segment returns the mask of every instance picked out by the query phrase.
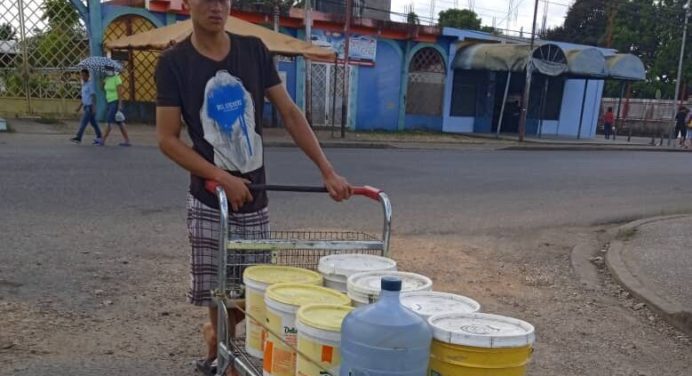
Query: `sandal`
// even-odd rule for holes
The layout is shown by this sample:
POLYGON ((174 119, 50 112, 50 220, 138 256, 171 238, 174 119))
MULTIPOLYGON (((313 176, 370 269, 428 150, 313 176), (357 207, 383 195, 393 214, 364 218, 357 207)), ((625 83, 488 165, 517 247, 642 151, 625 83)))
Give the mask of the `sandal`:
POLYGON ((200 359, 195 361, 195 366, 196 370, 207 376, 215 376, 217 372, 217 363, 216 359, 200 359))

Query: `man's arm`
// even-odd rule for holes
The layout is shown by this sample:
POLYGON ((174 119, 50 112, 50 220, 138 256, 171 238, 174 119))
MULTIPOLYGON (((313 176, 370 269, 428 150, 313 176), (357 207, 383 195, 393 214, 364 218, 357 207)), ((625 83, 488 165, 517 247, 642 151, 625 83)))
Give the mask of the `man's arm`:
POLYGON ((282 84, 278 84, 266 90, 266 95, 276 108, 282 119, 286 129, 293 139, 297 146, 301 148, 306 155, 314 162, 321 172, 325 185, 333 199, 337 201, 347 199, 352 195, 352 191, 351 187, 345 179, 337 174, 323 152, 321 147, 314 133, 310 127, 305 117, 289 96, 282 84))
POLYGON ((210 163, 180 139, 180 133, 182 128, 181 119, 181 111, 179 107, 166 107, 156 106, 156 131, 159 148, 166 156, 191 173, 202 178, 218 182, 225 190, 229 197, 229 201, 233 211, 236 211, 246 203, 252 201, 252 196, 247 186, 249 181, 234 176, 210 163))

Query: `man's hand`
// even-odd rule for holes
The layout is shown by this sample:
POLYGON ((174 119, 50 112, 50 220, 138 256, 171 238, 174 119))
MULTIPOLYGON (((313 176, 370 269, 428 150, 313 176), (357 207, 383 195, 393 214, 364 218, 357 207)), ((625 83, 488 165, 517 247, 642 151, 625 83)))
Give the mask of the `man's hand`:
POLYGON ((334 200, 338 202, 349 199, 352 194, 352 188, 345 178, 340 176, 335 173, 330 173, 330 174, 323 176, 324 183, 330 195, 334 200))
POLYGON ((224 189, 229 199, 229 201, 232 211, 236 212, 247 203, 252 202, 253 198, 247 185, 251 182, 246 179, 236 177, 224 171, 219 175, 216 180, 224 189))

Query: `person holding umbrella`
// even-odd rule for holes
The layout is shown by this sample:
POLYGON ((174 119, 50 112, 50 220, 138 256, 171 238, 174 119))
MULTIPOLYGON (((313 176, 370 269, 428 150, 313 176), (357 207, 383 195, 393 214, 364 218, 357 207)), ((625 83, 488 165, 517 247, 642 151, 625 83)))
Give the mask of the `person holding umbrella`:
POLYGON ((107 118, 108 126, 105 131, 103 139, 104 146, 110 133, 113 123, 117 124, 122 134, 124 141, 118 145, 123 146, 131 146, 125 123, 125 118, 122 112, 122 98, 124 95, 122 84, 122 80, 119 74, 117 74, 113 68, 106 68, 105 72, 106 76, 104 80, 104 88, 106 96, 107 106, 107 118))
POLYGON ((83 68, 80 73, 82 82, 81 93, 81 102, 77 110, 78 113, 83 108, 83 113, 78 131, 75 137, 71 138, 71 141, 78 144, 81 143, 82 137, 88 123, 90 123, 95 132, 96 138, 92 143, 96 145, 103 145, 102 136, 101 132, 95 117, 95 94, 92 80, 90 78, 89 69, 83 68))
POLYGON ((102 139, 101 144, 105 145, 106 140, 110 133, 111 128, 114 123, 118 125, 125 141, 119 145, 124 146, 130 146, 129 136, 125 127, 125 118, 122 112, 122 98, 124 94, 122 86, 122 80, 118 72, 122 71, 123 67, 120 63, 107 57, 97 56, 91 56, 81 61, 77 66, 84 69, 105 73, 104 88, 106 96, 107 106, 106 110, 108 126, 102 139))

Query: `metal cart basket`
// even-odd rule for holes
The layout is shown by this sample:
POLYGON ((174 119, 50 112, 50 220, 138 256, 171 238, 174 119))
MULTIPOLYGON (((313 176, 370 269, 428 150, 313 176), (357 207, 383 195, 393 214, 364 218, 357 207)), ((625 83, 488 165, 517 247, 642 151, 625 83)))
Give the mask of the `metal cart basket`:
MULTIPOLYGON (((384 216, 383 227, 380 233, 375 235, 361 232, 281 231, 271 231, 267 233, 253 233, 237 234, 229 233, 229 213, 227 196, 224 190, 214 182, 207 182, 206 187, 210 192, 216 192, 220 206, 220 216, 218 282, 217 289, 212 292, 218 308, 217 336, 218 340, 217 367, 217 376, 225 375, 227 370, 232 366, 240 376, 262 376, 262 361, 249 355, 245 352, 245 338, 239 337, 233 338, 229 336, 227 309, 239 307, 235 303, 243 296, 244 290, 241 271, 255 263, 245 261, 248 254, 260 254, 265 257, 263 261, 275 264, 299 267, 316 270, 320 257, 331 254, 356 253, 387 256, 391 230, 392 209, 388 197, 384 192, 372 187, 354 187, 353 195, 366 197, 381 204, 384 216)), ((249 187, 254 190, 293 192, 327 192, 324 187, 260 185, 249 187)))

